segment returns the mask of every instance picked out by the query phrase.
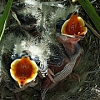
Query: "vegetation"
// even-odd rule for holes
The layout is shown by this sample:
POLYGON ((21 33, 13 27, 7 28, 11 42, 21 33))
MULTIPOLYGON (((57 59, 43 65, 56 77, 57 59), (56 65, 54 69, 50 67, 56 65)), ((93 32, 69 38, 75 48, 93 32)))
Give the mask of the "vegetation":
POLYGON ((8 17, 10 13, 11 8, 13 1, 14 0, 8 0, 7 4, 6 5, 5 9, 1 18, 0 19, 0 42, 2 38, 2 37, 4 33, 4 32, 7 22, 8 17))

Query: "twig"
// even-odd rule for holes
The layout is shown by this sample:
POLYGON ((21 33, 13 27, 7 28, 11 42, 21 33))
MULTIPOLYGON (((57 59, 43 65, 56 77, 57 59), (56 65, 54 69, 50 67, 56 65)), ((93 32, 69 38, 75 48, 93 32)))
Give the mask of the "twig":
POLYGON ((21 23, 18 18, 15 12, 14 11, 11 11, 12 13, 13 18, 15 18, 15 20, 19 23, 17 24, 21 26, 21 23))
POLYGON ((91 25, 90 25, 85 21, 86 26, 91 30, 94 35, 100 39, 100 35, 99 34, 95 29, 93 29, 91 25))

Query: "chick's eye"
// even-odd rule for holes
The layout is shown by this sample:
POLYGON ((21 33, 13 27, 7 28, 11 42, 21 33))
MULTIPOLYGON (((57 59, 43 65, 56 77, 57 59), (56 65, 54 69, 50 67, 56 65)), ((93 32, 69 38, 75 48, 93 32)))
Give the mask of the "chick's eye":
POLYGON ((40 66, 40 62, 42 61, 40 61, 38 56, 36 56, 36 57, 32 59, 34 61, 36 61, 34 62, 38 65, 36 66, 40 66))
POLYGON ((13 60, 18 59, 21 57, 17 54, 13 54, 15 55, 11 55, 11 59, 13 60))

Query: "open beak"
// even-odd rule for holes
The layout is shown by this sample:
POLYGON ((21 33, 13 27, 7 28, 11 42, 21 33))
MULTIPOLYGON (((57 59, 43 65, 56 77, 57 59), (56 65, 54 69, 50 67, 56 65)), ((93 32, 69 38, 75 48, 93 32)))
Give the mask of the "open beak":
POLYGON ((75 13, 71 15, 70 19, 66 20, 62 26, 61 33, 63 35, 65 35, 69 37, 83 37, 86 33, 87 32, 87 28, 85 26, 84 21, 80 16, 79 18, 77 12, 75 12, 75 13))
POLYGON ((11 65, 10 73, 13 79, 18 82, 20 88, 24 86, 26 84, 34 80, 34 82, 38 72, 38 67, 35 62, 30 60, 29 57, 23 56, 25 57, 20 58, 22 59, 17 59, 12 62, 11 65))

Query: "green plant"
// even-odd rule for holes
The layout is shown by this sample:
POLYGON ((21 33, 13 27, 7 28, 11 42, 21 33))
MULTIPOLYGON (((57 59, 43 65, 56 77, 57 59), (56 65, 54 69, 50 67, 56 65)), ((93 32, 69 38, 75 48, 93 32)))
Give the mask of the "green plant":
POLYGON ((2 36, 3 36, 6 25, 7 21, 10 11, 12 4, 13 0, 8 0, 8 1, 4 10, 2 17, 0 19, 0 42, 2 38, 2 36))
POLYGON ((90 18, 93 23, 100 34, 100 18, 94 8, 89 0, 78 0, 78 1, 81 5, 87 14, 90 18))

